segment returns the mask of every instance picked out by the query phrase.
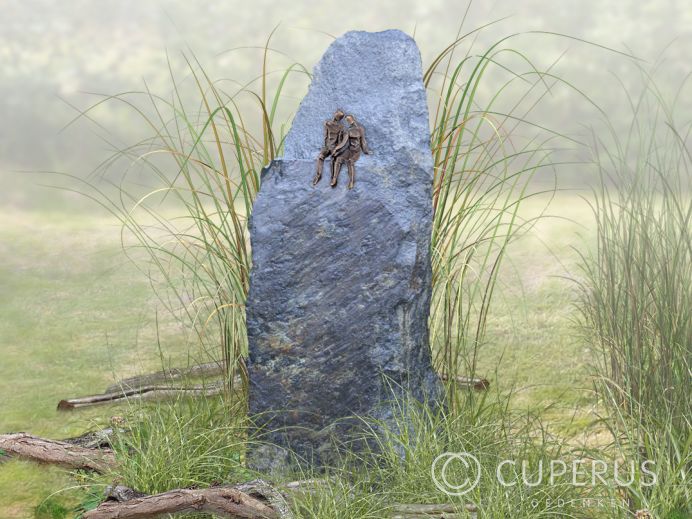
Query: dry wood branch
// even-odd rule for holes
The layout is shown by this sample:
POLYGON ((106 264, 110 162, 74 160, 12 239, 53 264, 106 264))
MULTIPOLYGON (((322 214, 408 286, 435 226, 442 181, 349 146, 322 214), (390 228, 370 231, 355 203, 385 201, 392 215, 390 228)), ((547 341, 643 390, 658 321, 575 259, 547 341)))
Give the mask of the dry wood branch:
MULTIPOLYGON (((470 389, 473 389, 477 391, 481 391, 488 390, 490 386, 489 380, 482 378, 475 378, 463 376, 453 376, 454 382, 459 386, 470 389)), ((441 374, 440 377, 443 381, 449 381, 450 377, 446 374, 441 374)))
POLYGON ((197 378, 211 376, 218 376, 223 374, 224 370, 223 366, 215 361, 186 368, 174 368, 149 374, 136 376, 123 379, 105 389, 105 393, 116 393, 131 389, 139 389, 148 386, 189 378, 197 378))
POLYGON ((205 489, 179 489, 151 496, 139 497, 121 502, 114 500, 106 501, 95 509, 84 514, 84 519, 141 519, 152 518, 166 514, 185 512, 208 512, 223 517, 235 519, 279 519, 279 514, 261 501, 235 488, 229 487, 217 487, 205 489))
MULTIPOLYGON (((294 492, 303 492, 307 489, 315 489, 328 482, 324 480, 307 480, 293 482, 279 486, 283 491, 262 480, 255 480, 242 484, 204 489, 178 489, 153 496, 147 496, 127 487, 120 486, 108 487, 106 491, 107 500, 95 510, 85 514, 84 519, 145 519, 178 512, 210 512, 227 518, 260 518, 293 519, 293 515, 288 506, 285 491, 294 492)), ((472 504, 466 504, 462 513, 454 504, 395 504, 388 519, 476 519, 477 507, 472 504)))
MULTIPOLYGON (((112 449, 112 437, 115 432, 113 428, 106 428, 100 430, 89 432, 79 436, 60 440, 62 442, 87 449, 112 449)), ((0 464, 14 458, 8 453, 0 452, 0 464)), ((120 432, 126 432, 126 429, 120 429, 120 432)))
MULTIPOLYGON (((266 481, 258 479, 249 482, 225 487, 237 490, 257 499, 271 508, 280 519, 293 519, 294 517, 290 509, 285 495, 266 481)), ((137 498, 152 497, 137 491, 131 488, 120 485, 116 485, 107 487, 105 492, 106 502, 126 502, 137 498)))
POLYGON ((115 455, 110 449, 100 449, 86 448, 66 442, 43 439, 24 433, 15 433, 0 435, 0 450, 9 455, 44 463, 54 464, 73 469, 84 469, 102 472, 115 465, 115 455))
MULTIPOLYGON (((77 408, 116 403, 129 399, 152 400, 177 397, 182 395, 189 396, 216 396, 224 391, 224 380, 218 380, 202 385, 187 387, 166 385, 166 383, 182 379, 199 378, 222 375, 224 371, 222 364, 212 362, 184 368, 175 368, 154 373, 126 378, 108 387, 104 393, 100 394, 62 400, 58 404, 58 410, 69 410, 77 408)), ((237 386, 243 385, 239 374, 234 377, 233 384, 237 386)))
POLYGON ((113 392, 77 398, 62 400, 58 403, 57 410, 67 410, 98 405, 116 403, 124 401, 137 399, 142 400, 150 400, 181 396, 215 396, 222 393, 224 389, 222 382, 218 382, 204 386, 181 387, 159 386, 146 386, 130 389, 124 389, 113 392))

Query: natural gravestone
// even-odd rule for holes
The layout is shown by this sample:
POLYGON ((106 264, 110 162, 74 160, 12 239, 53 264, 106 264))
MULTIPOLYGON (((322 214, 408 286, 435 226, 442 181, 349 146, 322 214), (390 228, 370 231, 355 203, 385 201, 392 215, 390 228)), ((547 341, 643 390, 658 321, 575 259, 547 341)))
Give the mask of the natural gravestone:
POLYGON ((394 30, 376 33, 350 32, 334 41, 315 68, 309 91, 301 104, 285 141, 285 155, 265 168, 250 223, 253 264, 247 307, 249 351, 249 409, 268 444, 254 447, 249 454, 250 464, 259 470, 274 471, 289 462, 289 451, 318 468, 332 459, 333 436, 346 442, 357 428, 356 415, 394 422, 394 399, 410 395, 433 406, 442 398, 440 382, 432 367, 428 339, 428 320, 431 292, 430 240, 433 214, 431 196, 433 172, 426 94, 423 86, 420 53, 412 38, 394 30), (317 158, 324 145, 326 122, 338 108, 356 117, 372 154, 359 157, 354 188, 349 190, 346 166, 336 187, 330 187, 330 158, 325 164, 325 177, 313 187, 317 158))

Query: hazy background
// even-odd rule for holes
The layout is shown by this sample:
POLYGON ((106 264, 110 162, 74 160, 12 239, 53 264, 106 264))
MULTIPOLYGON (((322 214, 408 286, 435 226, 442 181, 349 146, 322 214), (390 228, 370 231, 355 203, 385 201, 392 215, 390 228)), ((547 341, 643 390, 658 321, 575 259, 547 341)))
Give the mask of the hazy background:
MULTIPOLYGON (((120 223, 82 195, 42 186, 55 183, 73 191, 81 188, 77 179, 119 181, 129 164, 118 160, 107 172, 97 167, 116 151, 152 134, 142 118, 120 101, 109 101, 74 121, 81 111, 112 94, 149 90, 167 100, 173 95, 169 65, 194 113, 198 99, 182 53, 196 57, 221 89, 232 93, 261 74, 262 48, 273 28, 278 27, 271 42, 270 71, 282 71, 296 61, 311 69, 334 37, 352 29, 375 31, 396 27, 416 36, 425 65, 454 40, 468 6, 465 0, 332 1, 218 0, 0 0, 0 391, 0 433, 21 430, 52 438, 73 437, 127 410, 109 407, 62 414, 55 410, 58 399, 98 393, 118 378, 184 365, 198 345, 188 338, 187 322, 176 322, 156 294, 147 273, 148 263, 127 261, 120 243, 120 223), (51 171, 74 175, 72 180, 51 171)), ((559 193, 550 210, 560 218, 541 218, 532 233, 514 243, 501 276, 479 370, 502 390, 517 387, 518 406, 542 409, 548 401, 551 417, 568 425, 567 435, 585 434, 599 439, 601 424, 594 428, 592 382, 586 367, 592 356, 581 340, 574 340, 574 286, 564 280, 578 272, 579 255, 595 240, 593 216, 586 202, 571 192, 559 193)), ((627 128, 632 117, 624 89, 636 94, 643 84, 636 63, 620 54, 576 41, 581 39, 639 57, 645 71, 660 62, 656 78, 666 95, 674 95, 690 69, 692 50, 692 0, 508 0, 478 1, 471 4, 462 32, 502 19, 466 41, 461 53, 473 42, 477 54, 504 36, 531 31, 551 31, 577 39, 529 33, 506 42, 541 69, 549 68, 602 107, 616 128, 627 128)), ((44 498, 67 499, 63 490, 76 484, 65 472, 13 461, 0 469, 0 518, 29 518, 44 498)), ((603 130, 603 113, 574 90, 547 80, 553 86, 529 117, 535 123, 586 142, 592 129, 603 130)), ((558 168, 558 187, 587 187, 595 178, 593 169, 573 164, 558 168)), ((279 120, 288 119, 307 88, 306 77, 292 76, 279 120)), ((495 66, 476 97, 483 108, 509 75, 495 66)), ((692 119, 692 87, 681 92, 675 115, 681 124, 692 119)), ((523 201, 521 217, 528 221, 545 210, 544 199, 523 201)), ((132 169, 127 181, 146 186, 152 171, 132 169)), ((526 71, 522 55, 505 53, 502 64, 526 71)), ((495 110, 510 110, 520 96, 509 90, 495 110)), ((565 157, 587 161, 585 147, 573 146, 565 157)), ((250 107, 248 125, 260 124, 257 107, 250 107)), ((123 99, 146 105, 145 96, 132 93, 123 99)), ((512 141, 532 137, 511 132, 512 141)), ((172 272, 172 286, 185 277, 172 272)), ((566 139, 555 139, 555 147, 571 142, 566 139)), ((270 83, 281 77, 270 73, 270 83)))
MULTIPOLYGON (((286 56, 273 55, 270 69, 282 69, 294 61, 311 68, 333 38, 350 29, 377 30, 400 28, 417 37, 425 64, 455 38, 468 4, 446 0, 352 1, 245 1, 91 0, 1 0, 0 5, 0 182, 0 202, 7 208, 42 208, 61 209, 83 207, 81 198, 39 186, 59 182, 57 178, 35 171, 60 171, 84 177, 112 153, 112 146, 124 146, 137 136, 146 136, 140 120, 118 103, 110 103, 93 112, 93 120, 82 119, 62 130, 79 112, 105 95, 147 88, 164 96, 172 93, 167 59, 175 73, 184 78, 186 67, 180 51, 194 52, 212 78, 227 79, 230 89, 257 76, 261 65, 261 48, 273 28, 279 26, 270 46, 286 56)), ((661 61, 658 81, 670 92, 679 87, 687 71, 692 47, 692 7, 688 0, 545 1, 539 0, 475 2, 470 7, 463 32, 504 17, 510 17, 478 34, 478 51, 507 34, 535 30, 562 33, 636 55, 648 66, 661 61)), ((627 87, 636 89, 639 82, 638 70, 624 57, 573 40, 526 34, 510 43, 543 68, 560 58, 554 70, 598 102, 618 123, 627 124, 627 102, 612 75, 617 75, 627 87)), ((546 126, 582 136, 599 114, 564 88, 556 88, 535 118, 546 126)), ((306 81, 295 81, 287 92, 298 101, 307 86, 306 81)), ((689 113, 691 93, 684 91, 679 110, 689 113)), ((579 180, 580 172, 566 167, 563 175, 571 183, 579 180)))

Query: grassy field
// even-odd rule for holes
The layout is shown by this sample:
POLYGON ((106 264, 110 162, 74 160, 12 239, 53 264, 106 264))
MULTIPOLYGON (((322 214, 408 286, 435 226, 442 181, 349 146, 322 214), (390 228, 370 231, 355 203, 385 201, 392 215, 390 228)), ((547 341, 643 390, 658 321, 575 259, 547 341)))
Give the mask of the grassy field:
MULTIPOLYGON (((102 391, 114 378, 158 369, 161 362, 158 355, 154 322, 156 306, 146 280, 124 256, 120 243, 119 227, 111 220, 86 214, 69 214, 29 212, 5 212, 0 229, 0 368, 0 429, 4 432, 27 431, 53 438, 62 438, 79 434, 118 413, 117 409, 101 408, 73 413, 56 412, 56 403, 63 398, 102 391)), ((59 470, 13 461, 0 467, 0 516, 4 518, 23 518, 32 516, 32 509, 53 491, 73 483, 59 470)))
MULTIPOLYGON (((513 403, 517 407, 540 411, 561 435, 590 443, 597 439, 590 437, 600 430, 591 426, 595 416, 593 389, 590 370, 591 352, 577 334, 574 319, 575 286, 573 281, 578 275, 578 254, 594 246, 593 216, 586 199, 576 194, 561 194, 549 205, 544 217, 538 220, 533 229, 513 244, 509 250, 507 262, 500 277, 501 286, 488 326, 488 342, 481 354, 480 372, 485 374, 502 389, 514 391, 513 403)), ((525 219, 533 217, 545 209, 547 200, 537 198, 526 202, 521 212, 525 219)))
MULTIPOLYGON (((158 369, 162 364, 157 350, 155 318, 157 306, 145 276, 127 260, 121 249, 119 225, 105 217, 87 215, 14 211, 7 214, 0 224, 0 362, 0 432, 25 431, 58 439, 78 434, 120 413, 117 407, 103 407, 85 411, 58 413, 55 406, 60 398, 99 392, 115 378, 158 369)), ((589 425, 593 418, 593 401, 587 365, 589 354, 572 329, 574 291, 568 276, 573 275, 577 256, 573 247, 584 248, 593 239, 588 204, 575 194, 560 194, 551 205, 547 217, 510 249, 495 307, 489 321, 488 343, 482 348, 480 371, 503 390, 515 389, 514 405, 523 408, 550 408, 546 414, 557 432, 576 439, 598 431, 589 425)), ((53 492, 76 483, 58 469, 41 467, 13 460, 0 467, 0 515, 4 518, 31 518, 34 508, 53 492)), ((181 334, 173 325, 165 325, 161 338, 179 357, 163 360, 167 364, 185 363, 186 353, 181 334)), ((546 200, 527 201, 522 216, 530 217, 545 207, 546 200)))

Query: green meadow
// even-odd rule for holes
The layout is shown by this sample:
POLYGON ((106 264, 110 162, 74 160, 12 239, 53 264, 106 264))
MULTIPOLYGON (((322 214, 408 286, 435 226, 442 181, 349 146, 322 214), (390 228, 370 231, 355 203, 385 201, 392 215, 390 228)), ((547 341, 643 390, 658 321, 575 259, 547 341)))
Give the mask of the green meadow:
MULTIPOLYGON (((109 418, 128 411, 121 406, 106 406, 63 412, 55 410, 59 399, 98 393, 118 378, 155 371, 163 367, 158 341, 166 344, 165 366, 187 366, 187 350, 172 319, 164 326, 167 317, 150 290, 148 279, 124 254, 119 223, 101 214, 28 211, 14 211, 0 225, 0 291, 0 329, 3 340, 0 368, 0 429, 5 432, 24 431, 51 438, 65 438, 108 425, 109 418)), ((549 215, 512 245, 501 276, 496 307, 489 320, 487 343, 482 346, 478 374, 490 379, 492 390, 513 391, 512 405, 518 409, 547 409, 546 416, 557 433, 578 441, 599 435, 601 428, 592 425, 594 409, 588 350, 576 337, 573 321, 574 284, 566 278, 577 259, 573 246, 593 242, 592 215, 586 201, 576 194, 558 194, 553 202, 546 198, 526 202, 523 209, 526 219, 547 207, 549 215)), ((11 460, 0 468, 0 508, 7 519, 33 516, 34 509, 55 492, 77 484, 64 470, 11 460)), ((66 490, 56 496, 66 503, 75 502, 77 493, 66 490)))
MULTIPOLYGON (((397 427, 363 418, 372 451, 339 453, 343 456, 317 490, 295 499, 295 519, 379 519, 390 516, 395 503, 479 504, 482 518, 571 517, 575 518, 690 517, 691 490, 686 475, 692 463, 690 348, 692 337, 692 231, 690 123, 685 120, 685 82, 672 97, 655 83, 656 72, 628 53, 556 33, 531 34, 539 40, 581 46, 595 57, 601 53, 634 70, 639 83, 611 78, 607 97, 617 96, 624 106, 605 108, 558 69, 562 55, 549 63, 515 32, 488 43, 476 36, 493 24, 455 35, 432 57, 424 50, 423 82, 428 95, 433 163, 432 289, 430 341, 435 367, 440 374, 487 378, 491 388, 472 392, 446 376, 446 404, 433 412, 418 402, 402 401, 397 427), (579 486, 566 482, 506 487, 492 477, 501 459, 531 460, 535 469, 555 458, 638 462, 631 485, 579 486), (431 466, 440 453, 462 451, 482 456, 480 485, 462 497, 442 493, 431 478, 431 466), (641 485, 644 459, 655 461, 660 481, 652 489, 641 485), (581 506, 582 501, 598 496, 617 502, 609 508, 581 506), (580 114, 567 123, 559 118, 565 106, 580 114)), ((247 221, 260 186, 262 166, 283 154, 283 139, 310 72, 273 44, 274 31, 257 51, 256 75, 246 83, 213 77, 191 51, 167 60, 170 77, 162 86, 99 97, 72 122, 90 128, 107 145, 92 175, 41 177, 66 189, 45 190, 30 204, 33 184, 3 212, 0 229, 0 433, 22 431, 58 440, 117 423, 127 424, 113 439, 116 463, 102 476, 0 458, 0 518, 70 519, 101 502, 105 485, 115 482, 152 494, 176 488, 240 482, 260 476, 243 465, 249 437, 245 407, 247 337, 244 314, 252 260, 247 221), (124 377, 205 362, 211 358, 223 365, 225 381, 243 381, 217 396, 57 411, 60 399, 95 394, 124 377), (126 132, 110 117, 115 113, 134 130, 126 132)), ((317 477, 309 467, 291 467, 286 480, 317 477)))
MULTIPOLYGON (((101 392, 116 378, 159 369, 161 364, 156 345, 156 308, 147 281, 125 256, 121 247, 119 226, 111 219, 86 213, 12 211, 6 214, 0 229, 0 307, 0 333, 3 337, 0 366, 0 390, 4 398, 0 411, 0 429, 7 432, 25 431, 51 438, 67 438, 108 423, 108 418, 119 409, 96 408, 73 413, 57 412, 56 407, 59 399, 101 392)), ((3 517, 30 517, 43 498, 69 484, 63 471, 12 460, 0 468, 0 509, 3 517)))

